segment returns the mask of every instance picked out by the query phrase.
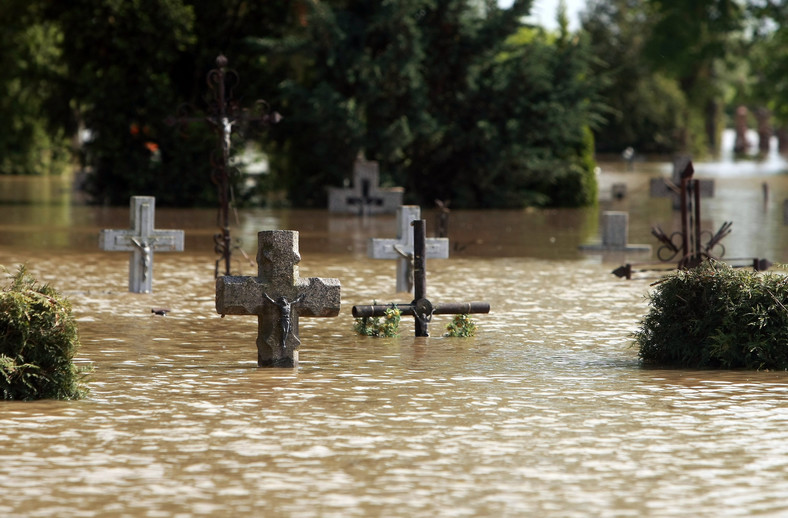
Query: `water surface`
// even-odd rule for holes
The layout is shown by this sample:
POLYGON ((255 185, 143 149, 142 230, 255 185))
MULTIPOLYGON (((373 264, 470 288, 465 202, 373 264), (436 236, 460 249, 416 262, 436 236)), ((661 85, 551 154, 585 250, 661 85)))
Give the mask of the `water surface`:
MULTIPOLYGON (((611 165, 600 177, 603 200, 597 210, 453 212, 450 221, 451 259, 428 261, 428 296, 434 301, 488 300, 492 313, 475 317, 479 334, 470 340, 441 337, 449 316, 435 316, 429 338, 414 338, 412 321, 404 317, 398 338, 375 339, 353 335, 351 305, 409 300, 407 294, 395 293, 394 262, 366 259, 367 238, 395 236, 393 216, 360 219, 314 211, 243 210, 233 231, 253 260, 257 230, 280 228, 300 231, 302 276, 338 277, 342 285, 342 311, 336 319, 301 318, 300 366, 296 369, 257 369, 255 348, 256 318, 229 315, 223 319, 214 311, 214 210, 157 209, 156 227, 186 229, 186 252, 156 254, 152 295, 127 293, 128 254, 98 251, 98 230, 128 226, 128 208, 97 208, 50 202, 0 205, 0 263, 13 270, 19 263, 69 296, 79 325, 82 348, 77 362, 94 365, 89 398, 76 402, 0 402, 0 514, 11 516, 403 516, 778 516, 788 514, 788 376, 781 372, 663 370, 640 368, 631 335, 646 312, 650 276, 624 281, 609 274, 621 261, 650 258, 580 254, 577 245, 597 238, 599 209, 630 210, 630 241, 651 244, 650 225, 674 226, 669 200, 648 199, 647 180, 654 174, 670 174, 663 166, 633 172, 611 165), (622 180, 631 188, 625 200, 605 200, 605 187, 622 180), (172 310, 165 318, 150 313, 155 306, 172 310)), ((784 175, 718 176, 716 197, 703 204, 709 227, 734 220, 728 252, 785 261, 781 204, 788 188, 784 175), (771 185, 770 199, 764 202, 760 188, 764 180, 771 185)), ((248 274, 256 270, 237 253, 236 269, 248 274)))

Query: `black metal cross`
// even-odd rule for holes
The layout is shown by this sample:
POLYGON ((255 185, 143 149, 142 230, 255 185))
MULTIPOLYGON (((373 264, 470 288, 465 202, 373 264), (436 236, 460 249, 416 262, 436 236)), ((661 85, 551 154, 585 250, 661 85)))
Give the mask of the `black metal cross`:
POLYGON ((725 222, 714 235, 707 231, 701 232, 700 225, 700 189, 699 180, 692 178, 695 170, 690 160, 680 174, 680 186, 681 232, 674 232, 669 238, 659 226, 652 228, 652 233, 663 245, 657 251, 658 258, 663 261, 668 261, 680 254, 678 269, 691 268, 696 266, 705 259, 710 257, 719 258, 724 255, 725 247, 719 242, 731 232, 732 222, 725 222), (702 245, 702 239, 705 234, 709 240, 702 245), (711 254, 714 248, 719 250, 715 257, 711 254), (675 243, 673 238, 679 238, 681 243, 675 243))
POLYGON ((224 262, 224 275, 231 275, 230 269, 232 248, 229 224, 229 209, 232 196, 229 179, 230 175, 229 164, 232 132, 235 125, 256 122, 264 125, 275 124, 281 120, 281 116, 276 112, 271 113, 266 101, 258 100, 251 109, 241 108, 237 101, 233 99, 232 90, 239 80, 237 72, 227 68, 228 59, 220 54, 216 59, 216 68, 209 71, 206 78, 207 85, 214 92, 214 99, 209 103, 208 116, 192 117, 186 114, 193 111, 187 104, 178 108, 178 116, 167 118, 167 123, 172 125, 179 124, 183 125, 190 122, 207 122, 219 136, 221 156, 211 155, 211 162, 213 169, 211 180, 217 187, 219 203, 218 223, 222 232, 214 235, 215 251, 221 256, 216 262, 215 276, 219 276, 219 263, 224 262))
MULTIPOLYGON (((411 303, 395 305, 403 315, 413 315, 415 320, 415 337, 429 337, 428 325, 434 314, 457 314, 490 313, 490 304, 486 302, 444 303, 433 305, 426 297, 426 221, 422 220, 413 220, 414 246, 413 258, 414 264, 414 299, 411 303)), ((392 305, 359 305, 352 308, 353 317, 375 317, 384 316, 385 312, 392 305)))

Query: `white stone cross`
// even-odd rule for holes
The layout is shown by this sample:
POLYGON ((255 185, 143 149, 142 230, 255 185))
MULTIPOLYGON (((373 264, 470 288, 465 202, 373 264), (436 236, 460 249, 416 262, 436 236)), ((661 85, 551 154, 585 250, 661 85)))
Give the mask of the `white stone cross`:
POLYGON ((294 367, 298 362, 298 348, 300 344, 298 324, 300 316, 319 317, 332 317, 338 315, 340 308, 340 283, 338 279, 312 277, 300 280, 298 265, 300 261, 298 231, 275 230, 258 232, 258 276, 220 276, 216 282, 216 310, 218 314, 249 315, 258 315, 258 331, 257 342, 259 366, 294 367))
MULTIPOLYGON (((413 257, 414 243, 412 222, 420 219, 420 206, 405 205, 397 209, 397 239, 370 238, 368 245, 368 257, 376 259, 397 259, 396 288, 398 292, 413 292, 413 257)), ((426 238, 426 258, 449 258, 449 238, 426 238)))
POLYGON ((99 246, 102 250, 131 252, 129 267, 129 291, 136 293, 150 293, 152 289, 153 266, 154 252, 184 251, 184 230, 158 230, 154 228, 155 208, 155 197, 145 196, 132 196, 130 202, 130 221, 131 229, 119 230, 102 230, 99 237, 99 246))

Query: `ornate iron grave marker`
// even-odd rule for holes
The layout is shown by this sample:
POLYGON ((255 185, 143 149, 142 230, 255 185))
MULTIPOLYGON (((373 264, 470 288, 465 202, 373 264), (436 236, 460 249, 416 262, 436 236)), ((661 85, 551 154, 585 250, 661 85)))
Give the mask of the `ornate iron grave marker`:
POLYGON ((367 160, 359 156, 355 162, 352 187, 328 187, 329 211, 337 213, 350 213, 364 216, 374 214, 393 213, 402 202, 403 188, 380 188, 379 183, 379 167, 377 162, 367 160))
MULTIPOLYGON (((725 248, 720 242, 731 232, 732 222, 724 222, 717 232, 713 234, 709 231, 701 231, 700 216, 701 184, 699 180, 693 179, 694 169, 692 162, 688 160, 680 174, 680 184, 679 197, 681 213, 681 231, 674 232, 669 236, 665 234, 659 226, 652 227, 652 234, 663 244, 657 251, 657 256, 660 261, 665 262, 671 261, 678 257, 677 269, 693 268, 708 259, 720 259, 724 256, 725 248)), ((743 259, 733 259, 729 261, 748 261, 757 272, 768 269, 772 263, 766 259, 750 258, 743 259)), ((631 279, 633 264, 626 264, 612 271, 616 276, 631 279)))
MULTIPOLYGON (((368 243, 368 257, 376 259, 397 259, 396 274, 396 288, 398 292, 413 292, 413 272, 414 234, 412 230, 412 222, 420 219, 420 206, 400 206, 397 210, 397 239, 371 238, 368 243)), ((426 238, 426 258, 449 258, 449 240, 445 238, 426 238)))
POLYGON ((243 124, 258 123, 265 126, 279 122, 282 118, 277 112, 269 113, 269 105, 264 101, 258 100, 251 109, 242 108, 232 96, 233 87, 239 82, 237 71, 227 69, 228 59, 221 55, 216 58, 216 68, 209 71, 206 78, 208 86, 214 93, 214 100, 209 104, 208 116, 189 116, 188 112, 194 111, 187 104, 179 107, 177 116, 168 118, 167 123, 173 125, 177 124, 182 125, 193 122, 207 122, 219 137, 220 157, 213 152, 210 159, 213 170, 211 179, 217 188, 219 206, 218 222, 222 233, 214 234, 215 250, 221 257, 216 261, 215 276, 219 277, 219 264, 224 261, 224 275, 230 275, 231 269, 232 242, 230 232, 229 212, 230 202, 233 197, 232 190, 229 180, 231 169, 229 164, 232 132, 235 126, 243 124))
POLYGON ((317 317, 332 317, 338 315, 340 308, 340 281, 333 278, 300 278, 297 264, 300 260, 297 231, 274 230, 258 232, 258 276, 221 276, 216 281, 216 309, 219 314, 258 315, 258 333, 257 342, 259 366, 294 367, 298 362, 298 348, 300 344, 298 324, 300 316, 317 317))
MULTIPOLYGON (((691 166, 691 159, 687 156, 676 157, 673 163, 673 170, 671 180, 667 180, 663 178, 652 178, 650 182, 650 193, 651 197, 670 197, 672 201, 672 208, 680 211, 682 195, 681 186, 682 175, 688 166, 691 166)), ((714 197, 715 187, 715 183, 713 179, 699 179, 696 188, 699 192, 702 198, 714 197)))
POLYGON ((152 289, 153 266, 154 252, 184 251, 184 230, 160 230, 154 229, 155 210, 155 198, 148 196, 133 196, 130 200, 130 221, 131 229, 119 230, 102 230, 99 237, 99 247, 106 251, 116 251, 131 252, 129 267, 129 291, 136 293, 150 293, 152 289))
MULTIPOLYGON (((402 315, 414 315, 415 325, 415 337, 429 337, 428 326, 434 314, 457 314, 490 313, 490 304, 485 302, 443 303, 433 305, 426 297, 426 235, 425 230, 426 222, 422 220, 415 220, 412 224, 413 228, 414 258, 414 300, 408 304, 396 304, 402 315)), ((361 305, 352 307, 352 313, 355 318, 384 316, 385 312, 392 305, 361 305)))

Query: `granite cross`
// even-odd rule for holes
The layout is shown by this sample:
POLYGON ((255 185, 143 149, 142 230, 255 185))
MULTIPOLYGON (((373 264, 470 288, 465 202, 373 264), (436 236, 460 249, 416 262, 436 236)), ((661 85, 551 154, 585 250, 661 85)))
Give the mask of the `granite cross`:
MULTIPOLYGON (((420 206, 405 205, 397 209, 397 239, 371 238, 368 243, 368 257, 376 259, 397 259, 396 276, 396 291, 401 292, 413 292, 413 269, 414 235, 412 228, 412 222, 420 219, 420 206)), ((426 243, 426 258, 449 258, 449 238, 427 238, 426 243)))
MULTIPOLYGON (((412 223, 414 240, 414 300, 408 304, 396 304, 402 315, 414 315, 415 325, 415 336, 420 337, 429 336, 428 325, 434 314, 456 314, 489 313, 491 304, 484 302, 447 303, 433 305, 426 297, 426 243, 425 228, 426 222, 422 220, 417 220, 412 223)), ((352 313, 355 318, 384 316, 386 311, 392 305, 363 305, 353 306, 352 313)))
POLYGON ((299 330, 299 316, 332 317, 338 315, 340 308, 340 283, 338 279, 313 277, 300 279, 298 265, 300 261, 297 231, 274 230, 258 232, 258 276, 222 276, 216 280, 216 310, 219 314, 258 315, 258 333, 257 342, 259 366, 294 367, 298 364, 299 330))
POLYGON ((137 293, 150 293, 152 289, 153 264, 154 252, 183 251, 184 247, 184 232, 180 230, 160 230, 154 229, 155 206, 155 198, 148 196, 132 196, 130 202, 130 221, 131 229, 119 230, 102 230, 99 237, 99 247, 106 251, 120 251, 131 252, 129 267, 129 291, 137 293))

